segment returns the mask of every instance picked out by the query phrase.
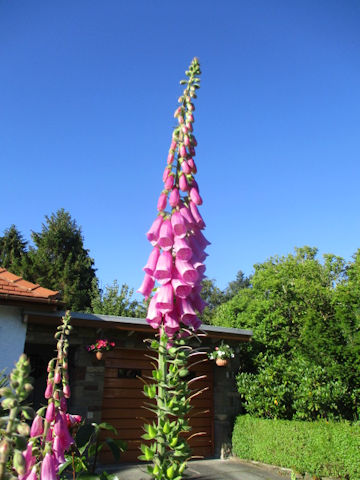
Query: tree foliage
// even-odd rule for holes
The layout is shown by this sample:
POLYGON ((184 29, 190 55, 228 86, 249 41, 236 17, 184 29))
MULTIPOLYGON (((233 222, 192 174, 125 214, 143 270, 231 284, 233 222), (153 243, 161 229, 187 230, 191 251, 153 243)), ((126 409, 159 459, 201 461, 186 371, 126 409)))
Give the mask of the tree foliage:
POLYGON ((120 287, 116 280, 114 280, 113 284, 105 286, 105 291, 99 288, 97 280, 94 278, 92 288, 91 303, 89 311, 98 314, 131 317, 143 317, 146 313, 144 304, 132 298, 133 296, 134 290, 129 288, 128 284, 124 284, 120 287))
POLYGON ((0 239, 0 266, 9 270, 16 275, 23 275, 23 273, 26 269, 28 260, 27 253, 27 243, 15 225, 12 225, 4 231, 4 235, 0 239))
POLYGON ((45 217, 46 222, 42 226, 41 232, 32 232, 32 237, 35 247, 31 247, 29 251, 30 268, 27 279, 38 283, 44 287, 61 291, 62 298, 68 308, 77 311, 82 311, 89 307, 91 302, 91 296, 92 282, 95 277, 94 261, 89 255, 89 251, 84 248, 84 241, 81 230, 74 219, 63 208, 50 216, 45 217))
POLYGON ((261 264, 255 265, 255 273, 251 280, 251 287, 240 290, 231 300, 217 308, 211 323, 224 326, 253 329, 253 343, 244 347, 241 372, 238 377, 238 386, 247 410, 255 415, 273 418, 291 418, 312 419, 320 417, 343 417, 352 419, 359 414, 359 328, 360 294, 358 285, 360 278, 360 252, 355 257, 354 262, 347 266, 342 258, 326 254, 322 262, 318 261, 316 248, 305 247, 295 249, 295 253, 284 257, 273 257, 261 264))

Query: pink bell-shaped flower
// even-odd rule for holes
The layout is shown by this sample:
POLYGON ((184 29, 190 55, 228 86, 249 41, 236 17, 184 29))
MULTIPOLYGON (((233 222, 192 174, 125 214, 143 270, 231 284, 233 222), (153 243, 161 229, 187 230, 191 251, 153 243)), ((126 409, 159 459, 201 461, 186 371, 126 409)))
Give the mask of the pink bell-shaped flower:
POLYGON ((174 182, 174 177, 171 175, 169 175, 166 180, 164 186, 167 191, 169 191, 173 188, 174 182))
POLYGON ((182 238, 186 237, 187 229, 186 223, 184 219, 184 218, 179 211, 177 211, 172 214, 171 218, 171 222, 175 236, 182 238))
POLYGON ((31 470, 31 472, 26 476, 26 480, 37 480, 37 468, 34 466, 31 470))
POLYGON ((66 399, 70 398, 71 394, 70 388, 69 384, 65 384, 63 387, 63 393, 66 399))
POLYGON ((163 251, 158 260, 154 273, 154 277, 158 280, 160 284, 164 284, 170 281, 172 276, 173 260, 172 254, 168 251, 163 251))
POLYGON ((190 190, 190 195, 191 201, 197 205, 201 205, 203 202, 201 197, 199 193, 197 188, 193 187, 190 190))
POLYGON ((52 381, 48 381, 44 396, 45 396, 46 400, 47 399, 51 398, 53 394, 53 385, 52 381))
POLYGON ((194 285, 196 282, 198 278, 198 273, 190 263, 186 261, 176 258, 175 261, 175 265, 177 270, 182 278, 187 284, 194 285))
POLYGON ((162 211, 165 210, 167 203, 167 195, 165 193, 161 193, 161 195, 159 197, 157 207, 158 211, 162 211))
POLYGON ((36 437, 42 435, 44 430, 43 427, 43 419, 40 415, 36 415, 34 419, 33 420, 32 425, 30 431, 30 437, 36 437))
POLYGON ((162 285, 159 289, 157 294, 156 305, 156 309, 163 314, 167 313, 172 311, 174 306, 173 301, 173 289, 171 283, 167 283, 166 285, 162 285))
POLYGON ((193 251, 189 244, 189 243, 186 238, 175 237, 174 245, 173 248, 177 259, 182 260, 189 261, 193 255, 193 251))
POLYGON ((158 245, 164 249, 165 250, 169 250, 172 248, 173 242, 173 233, 172 226, 170 220, 165 220, 162 224, 160 230, 158 242, 158 245))
POLYGON ((196 224, 196 223, 188 207, 182 206, 179 211, 187 223, 189 229, 193 228, 196 224))
POLYGON ((160 250, 156 247, 154 247, 149 256, 147 263, 143 269, 148 275, 153 276, 159 258, 160 252, 160 250))
POLYGON ((45 417, 46 421, 50 423, 55 419, 55 415, 56 411, 55 409, 55 405, 53 401, 52 401, 48 404, 45 417))
POLYGON ((169 198, 169 203, 173 208, 177 206, 179 204, 180 198, 179 190, 176 188, 174 188, 171 192, 169 198))
POLYGON ((181 168, 185 175, 186 174, 190 174, 191 172, 191 168, 188 164, 186 160, 184 160, 181 165, 181 168))
POLYGON ((207 305, 207 304, 202 298, 199 293, 197 293, 193 292, 190 297, 190 299, 194 308, 201 313, 202 313, 205 308, 207 305))
POLYGON ((41 469, 41 480, 57 480, 55 459, 53 455, 47 452, 42 462, 41 469))
POLYGON ((145 273, 144 279, 140 288, 136 291, 140 293, 147 299, 150 295, 154 287, 155 281, 150 275, 146 274, 145 273))
POLYGON ((203 275, 204 275, 206 268, 204 264, 200 262, 195 262, 193 265, 197 272, 198 272, 199 276, 199 277, 203 275))
POLYGON ((180 278, 173 278, 171 281, 175 296, 179 298, 187 298, 190 294, 192 289, 191 285, 187 284, 180 278))
POLYGON ((56 436, 53 443, 53 450, 57 464, 60 465, 66 462, 64 455, 65 451, 62 444, 61 440, 59 436, 56 436))
POLYGON ((179 178, 179 186, 180 190, 184 192, 188 190, 189 187, 188 184, 186 177, 183 173, 179 178))
POLYGON ((179 326, 179 321, 176 314, 174 312, 170 312, 164 315, 164 323, 165 327, 178 330, 180 325, 179 326))
POLYGON ((205 223, 202 218, 199 212, 195 203, 191 201, 190 202, 190 210, 193 217, 198 227, 201 229, 205 228, 205 223))
POLYGON ((196 317, 196 313, 191 304, 189 300, 185 299, 179 299, 178 303, 177 301, 178 310, 181 320, 181 322, 188 326, 191 325, 192 319, 196 317))
POLYGON ((153 223, 150 228, 146 235, 147 235, 148 240, 153 244, 154 241, 156 244, 159 235, 161 224, 162 226, 163 218, 160 216, 158 216, 153 223))
POLYGON ((152 298, 149 304, 146 320, 152 327, 153 328, 159 328, 160 325, 162 320, 162 316, 161 314, 156 307, 157 295, 156 293, 152 298))

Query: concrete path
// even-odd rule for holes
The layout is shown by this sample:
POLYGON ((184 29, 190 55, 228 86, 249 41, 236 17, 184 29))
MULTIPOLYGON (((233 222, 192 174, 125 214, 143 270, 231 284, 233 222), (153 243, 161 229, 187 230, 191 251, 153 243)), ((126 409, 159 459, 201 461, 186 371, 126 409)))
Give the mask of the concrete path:
MULTIPOLYGON (((213 459, 211 460, 205 460, 189 462, 185 475, 184 480, 286 480, 290 479, 290 473, 277 470, 276 468, 259 465, 248 462, 241 461, 237 459, 223 460, 213 459)), ((106 469, 109 473, 116 473, 120 480, 149 480, 150 478, 146 471, 146 466, 139 464, 129 464, 125 465, 121 465, 116 468, 106 469)))

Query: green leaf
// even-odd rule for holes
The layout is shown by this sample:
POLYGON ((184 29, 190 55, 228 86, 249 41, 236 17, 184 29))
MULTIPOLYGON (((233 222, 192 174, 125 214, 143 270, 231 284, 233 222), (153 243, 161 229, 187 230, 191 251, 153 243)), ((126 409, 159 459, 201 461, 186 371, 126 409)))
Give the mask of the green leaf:
POLYGON ((108 423, 104 422, 101 423, 97 425, 99 429, 102 429, 106 430, 111 431, 116 434, 117 434, 117 432, 116 428, 112 425, 108 423))
POLYGON ((111 438, 106 438, 105 441, 109 447, 111 451, 116 462, 119 462, 120 458, 120 454, 122 450, 119 447, 119 446, 115 440, 111 438))
POLYGON ((65 463, 61 464, 58 471, 59 475, 68 467, 72 464, 72 458, 70 457, 71 458, 67 459, 65 463))
POLYGON ((76 435, 76 444, 78 448, 82 447, 86 445, 86 447, 88 443, 95 431, 95 429, 93 425, 89 424, 84 424, 86 425, 81 426, 78 431, 76 435))

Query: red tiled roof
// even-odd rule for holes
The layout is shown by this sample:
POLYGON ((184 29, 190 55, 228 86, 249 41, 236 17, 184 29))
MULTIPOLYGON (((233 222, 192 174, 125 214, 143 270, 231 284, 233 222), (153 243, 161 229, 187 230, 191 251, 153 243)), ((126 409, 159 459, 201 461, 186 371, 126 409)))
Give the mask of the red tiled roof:
POLYGON ((0 297, 4 297, 11 298, 11 296, 21 296, 23 300, 31 301, 58 300, 59 292, 44 288, 37 284, 29 282, 18 276, 11 273, 4 268, 0 268, 0 297))

